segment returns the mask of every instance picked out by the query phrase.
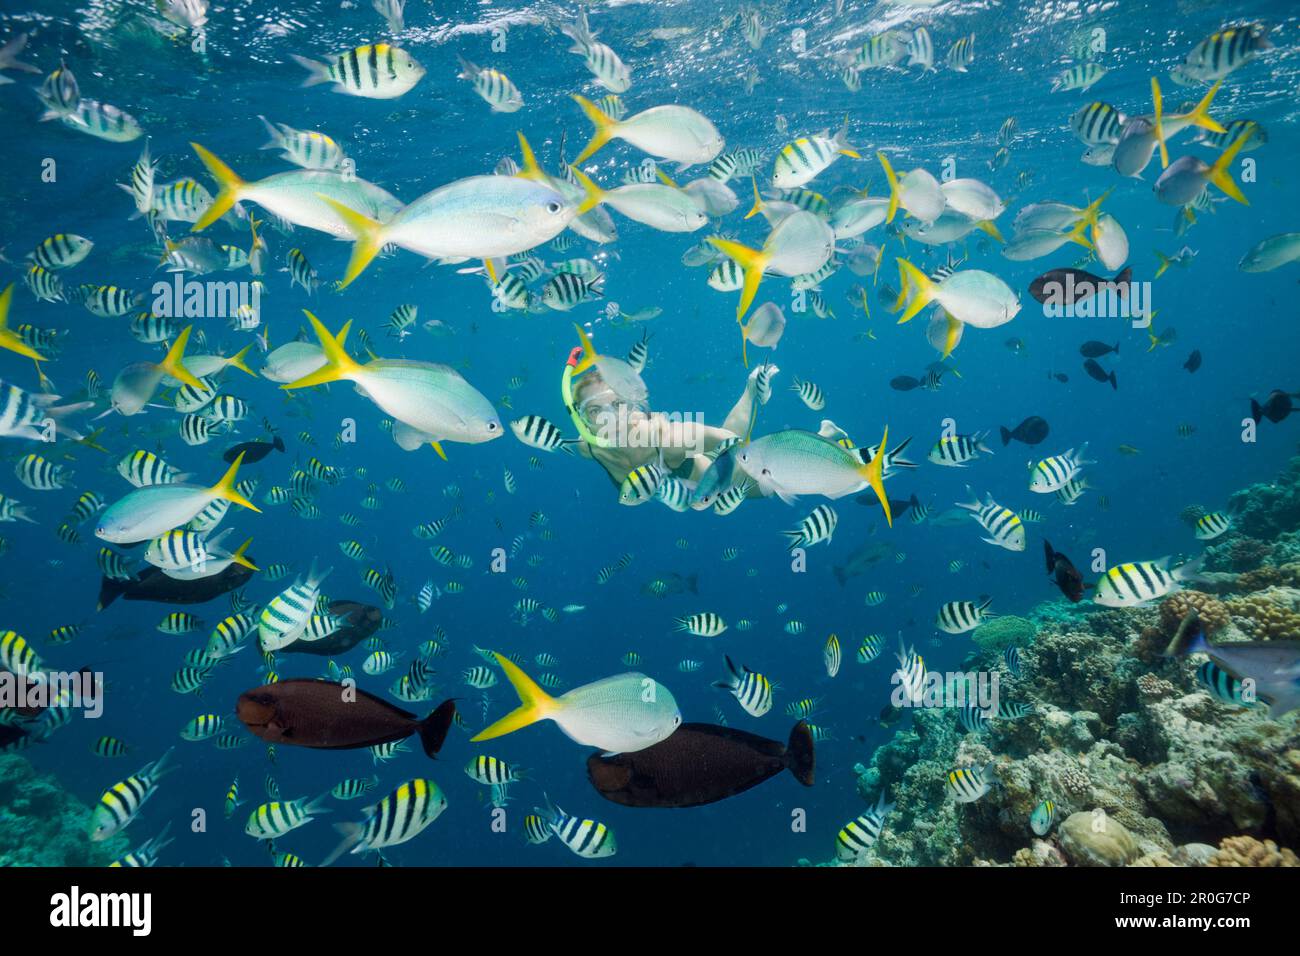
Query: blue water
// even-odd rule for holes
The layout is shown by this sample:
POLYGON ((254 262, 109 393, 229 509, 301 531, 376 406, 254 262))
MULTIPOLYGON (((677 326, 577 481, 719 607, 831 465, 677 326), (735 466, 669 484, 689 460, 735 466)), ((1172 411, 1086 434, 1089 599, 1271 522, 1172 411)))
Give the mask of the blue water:
MULTIPOLYGON (((884 527, 879 510, 842 499, 834 541, 810 549, 807 573, 793 574, 780 536, 821 500, 748 502, 732 517, 619 505, 614 487, 595 463, 527 448, 514 439, 404 454, 378 426, 383 413, 343 384, 289 401, 272 383, 228 371, 224 391, 253 403, 238 439, 259 438, 259 419, 273 422, 290 447, 241 473, 261 479, 257 499, 309 456, 368 477, 319 488, 320 521, 302 521, 284 506, 226 516, 260 564, 334 565, 327 594, 372 603, 358 572, 391 564, 400 587, 388 647, 407 656, 440 624, 452 647, 436 664, 444 695, 460 696, 468 727, 482 726, 481 694, 459 683, 460 670, 482 662, 470 647, 556 656, 569 687, 625 670, 618 658, 633 649, 675 695, 687 720, 712 722, 719 706, 731 725, 785 740, 787 702, 824 694, 816 787, 807 791, 785 774, 729 801, 694 810, 632 810, 603 801, 585 781, 585 750, 545 723, 480 747, 455 728, 437 764, 414 750, 379 768, 379 797, 412 776, 435 778, 451 807, 423 836, 386 854, 398 865, 588 865, 556 843, 525 847, 517 823, 545 792, 567 811, 605 821, 619 836, 620 854, 597 865, 779 865, 832 858, 836 830, 863 809, 851 770, 888 737, 873 721, 891 692, 892 654, 862 667, 851 656, 867 632, 916 643, 932 669, 954 669, 972 646, 964 636, 932 642, 937 604, 988 593, 1001 613, 1023 613, 1054 596, 1040 562, 1043 535, 1081 564, 1097 546, 1115 563, 1195 550, 1179 511, 1191 503, 1219 509, 1233 490, 1271 477, 1295 450, 1294 423, 1263 427, 1257 444, 1240 441, 1250 396, 1295 386, 1295 266, 1256 276, 1237 271, 1238 260, 1261 238, 1296 228, 1295 17, 1289 3, 1113 4, 1089 19, 1053 3, 948 3, 931 10, 856 3, 774 5, 763 14, 772 32, 756 52, 710 2, 601 6, 592 23, 634 70, 629 109, 682 102, 710 116, 732 147, 754 146, 769 160, 792 137, 849 122, 851 140, 867 158, 884 149, 898 169, 939 168, 945 157, 1010 198, 1002 230, 1024 203, 1052 198, 1079 205, 1114 186, 1105 207, 1128 231, 1135 279, 1150 280, 1158 251, 1198 250, 1189 269, 1172 269, 1152 285, 1157 329, 1177 328, 1177 341, 1149 352, 1147 335, 1118 319, 1046 319, 1025 290, 1036 274, 1079 258, 1077 246, 1033 262, 1009 262, 976 237, 957 247, 1018 290, 1024 309, 1008 326, 967 332, 940 391, 894 392, 888 382, 934 360, 920 320, 898 327, 873 289, 870 320, 846 300, 858 278, 843 269, 822 286, 837 319, 794 313, 772 360, 782 369, 755 434, 834 420, 861 444, 913 436, 909 457, 921 462, 949 416, 963 433, 992 429, 995 454, 960 472, 924 465, 888 482, 891 498, 917 493, 938 514, 973 490, 1047 514, 1020 555, 983 545, 977 525, 884 527), (1082 163, 1067 119, 1082 103, 1101 98, 1129 114, 1149 111, 1149 76, 1164 75, 1203 37, 1238 18, 1273 22, 1275 50, 1227 77, 1213 115, 1257 120, 1269 131, 1247 207, 1224 201, 1180 239, 1150 189, 1155 163, 1139 182, 1082 163), (865 72, 862 90, 849 93, 823 59, 900 24, 931 29, 939 72, 865 72), (1025 461, 1089 442, 1092 490, 1072 509, 1026 490, 1025 461), (1109 73, 1089 93, 1048 93, 1070 33, 1084 23, 1107 29, 1109 73), (509 794, 510 833, 492 833, 486 791, 461 770, 480 751, 531 771, 509 794), (779 682, 776 707, 755 720, 709 683, 721 676, 724 653, 779 682), (436 541, 476 559, 467 573, 437 566, 409 528, 447 515, 447 484, 462 488, 464 514, 436 541), (533 511, 546 513, 555 539, 526 545, 545 562, 487 574, 489 553, 526 531, 533 511), (829 572, 873 533, 905 554, 839 586, 829 572), (509 619, 518 574, 545 605, 586 604, 584 612, 520 627, 509 619), (1077 345, 1090 338, 1119 343, 1116 391, 1085 376, 1077 345), (705 610, 756 625, 710 641, 673 632, 674 617, 705 610), (1037 450, 995 439, 1029 414, 1047 418, 1052 434, 1037 450), (653 598, 641 588, 665 573, 699 574, 699 593, 653 598), (974 31, 977 57, 966 75, 942 67, 948 44, 974 31), (427 578, 466 585, 421 616, 412 599, 427 578), (997 129, 1009 115, 1020 125, 1007 167, 989 172, 997 129), (797 374, 825 390, 826 411, 810 412, 787 387, 797 374), (820 650, 829 632, 841 636, 845 663, 834 681, 825 677, 820 650), (349 537, 366 543, 373 560, 351 563, 337 549, 349 537), (360 423, 356 444, 330 447, 344 417, 360 423), (633 564, 602 586, 595 573, 628 551, 633 564), (380 483, 381 511, 360 509, 368 482, 380 483), (737 78, 753 62, 762 80, 748 96, 737 78), (654 27, 692 27, 670 42, 647 36, 654 27), (807 833, 791 832, 794 809, 808 810, 807 833), (791 51, 793 29, 806 30, 808 54, 791 51), (1193 348, 1205 357, 1196 375, 1181 368, 1193 348), (676 671, 682 657, 705 662, 695 675, 676 671), (883 606, 864 606, 867 589, 887 592, 883 606), (335 520, 347 510, 364 519, 356 529, 335 520), (798 637, 781 630, 791 617, 807 625, 798 637), (508 467, 519 485, 513 496, 501 484, 508 467)), ((288 168, 267 150, 258 116, 331 134, 357 161, 358 173, 407 201, 456 178, 491 171, 524 129, 552 170, 565 132, 573 156, 589 129, 568 94, 602 95, 563 36, 538 24, 569 19, 567 4, 412 4, 399 40, 430 72, 400 100, 371 101, 305 88, 289 53, 324 56, 387 35, 368 4, 287 3, 215 7, 202 55, 141 25, 146 3, 51 3, 0 14, 0 33, 34 35, 22 58, 48 72, 64 57, 87 95, 125 108, 144 125, 163 181, 206 174, 186 145, 197 140, 250 179, 288 168), (526 96, 522 112, 495 115, 456 74, 455 53, 505 70, 526 96), (504 53, 490 49, 492 26, 510 24, 504 53)), ((174 745, 179 766, 127 832, 134 846, 173 821, 165 865, 267 865, 267 851, 241 830, 270 773, 286 798, 314 796, 346 777, 371 775, 370 754, 278 748, 274 766, 259 741, 230 753, 177 737, 197 713, 228 713, 239 692, 265 679, 254 649, 218 670, 199 700, 168 689, 179 660, 229 611, 226 597, 194 609, 206 627, 180 638, 155 631, 168 607, 121 601, 96 614, 98 543, 87 525, 77 546, 57 541, 53 530, 81 491, 97 490, 111 502, 130 489, 112 468, 124 452, 147 447, 204 482, 218 478, 226 438, 192 449, 175 437, 173 412, 153 408, 140 418, 107 418, 106 455, 64 444, 76 479, 67 491, 31 492, 4 470, 0 491, 34 507, 38 524, 5 524, 3 625, 29 637, 52 667, 96 666, 110 681, 103 719, 75 721, 26 755, 90 805, 105 788, 174 745), (119 736, 133 752, 110 762, 88 752, 99 735, 119 736), (52 626, 89 623, 72 645, 40 648, 52 626), (247 804, 225 821, 221 799, 237 772, 247 804), (207 811, 207 832, 189 832, 194 808, 207 811)), ((345 292, 308 295, 272 270, 263 307, 273 347, 292 338, 306 306, 333 329, 349 318, 368 330, 379 355, 452 363, 497 406, 503 420, 537 412, 572 432, 557 390, 576 320, 594 324, 600 350, 622 356, 641 332, 600 323, 601 303, 533 315, 499 315, 481 281, 403 252, 381 260, 345 292), (456 334, 389 339, 381 323, 406 301, 456 334)), ((93 238, 96 249, 64 279, 146 289, 160 277, 149 233, 122 190, 142 143, 105 143, 38 120, 37 76, 11 72, 0 93, 7 142, 0 198, 5 254, 13 263, 45 236, 64 230, 93 238), (40 179, 45 158, 58 164, 54 183, 40 179)), ((732 293, 713 292, 679 257, 705 235, 660 234, 615 214, 621 238, 607 250, 605 298, 629 310, 658 305, 646 378, 654 408, 695 413, 719 425, 744 386, 732 293)), ((90 367, 108 384, 121 366, 162 354, 129 338, 126 319, 98 319, 76 305, 39 302, 19 282, 10 321, 61 330, 62 353, 45 369, 60 394, 75 395, 90 367)), ((348 247, 301 228, 291 238, 268 232, 273 264, 300 246, 326 283, 342 274, 348 247)), ((811 189, 885 189, 878 163, 840 159, 811 189)), ((278 845, 317 863, 337 839, 324 819, 296 831, 278 845)), ((585 166, 611 187, 641 153, 615 142, 585 166)), ((281 677, 320 675, 324 659, 285 654, 275 666, 281 677)), ((250 337, 202 319, 209 346, 230 354, 250 337)), ((31 363, 5 352, 0 376, 36 390, 31 363)), ((735 212, 720 227, 757 246, 765 227, 735 212)), ((376 694, 402 672, 362 676, 360 647, 342 658, 376 694)), ((260 606, 289 583, 254 580, 244 593, 260 606)), ((490 690, 492 720, 515 703, 505 683, 490 690)), ((756 301, 786 301, 785 281, 769 277, 756 301)), ((906 250, 925 269, 944 257, 909 241, 906 250)), ((328 822, 354 819, 365 800, 337 805, 328 822)), ((897 289, 892 237, 879 278, 897 289)), ((594 252, 583 240, 567 253, 538 250, 547 262, 594 252)), ((1171 154, 1214 155, 1180 134, 1171 154)), ((246 244, 247 234, 216 225, 213 240, 246 244)), ((12 459, 32 448, 10 439, 12 459)))

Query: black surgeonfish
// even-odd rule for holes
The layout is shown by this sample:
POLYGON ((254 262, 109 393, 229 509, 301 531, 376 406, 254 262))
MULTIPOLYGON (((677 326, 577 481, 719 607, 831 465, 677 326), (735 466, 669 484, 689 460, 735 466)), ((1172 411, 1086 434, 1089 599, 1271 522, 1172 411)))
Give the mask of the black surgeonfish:
POLYGON ((588 776, 594 788, 606 799, 624 806, 666 808, 692 807, 712 803, 739 794, 788 769, 803 786, 812 786, 815 778, 814 740, 806 721, 795 723, 786 745, 744 731, 709 724, 685 723, 666 739, 637 752, 612 755, 592 754, 587 761, 588 776))
POLYGON ((316 749, 359 749, 405 739, 418 732, 425 754, 432 758, 440 751, 456 712, 454 700, 446 700, 423 719, 366 692, 336 682, 310 679, 287 679, 243 692, 236 703, 236 715, 254 735, 269 743, 280 743, 316 749))
POLYGON ((147 567, 134 580, 122 581, 103 576, 96 609, 103 610, 120 597, 129 601, 145 601, 169 604, 197 604, 206 602, 244 585, 254 573, 251 569, 233 563, 218 574, 192 580, 179 580, 168 576, 156 567, 147 567))
POLYGON ((1126 268, 1109 280, 1094 275, 1085 271, 1071 268, 1060 268, 1051 270, 1034 279, 1029 286, 1030 295, 1039 302, 1045 304, 1054 299, 1065 305, 1070 305, 1114 288, 1121 297, 1127 297, 1132 273, 1131 268, 1126 268))
POLYGON ((242 454, 244 463, 251 463, 260 461, 269 455, 272 450, 285 451, 285 444, 280 436, 275 436, 273 441, 252 440, 237 444, 227 449, 223 454, 223 462, 232 463, 242 454))
POLYGON ((1082 599, 1085 588, 1082 576, 1069 559, 1061 553, 1054 551, 1049 541, 1044 540, 1044 544, 1047 572, 1064 595, 1072 602, 1077 603, 1082 599))

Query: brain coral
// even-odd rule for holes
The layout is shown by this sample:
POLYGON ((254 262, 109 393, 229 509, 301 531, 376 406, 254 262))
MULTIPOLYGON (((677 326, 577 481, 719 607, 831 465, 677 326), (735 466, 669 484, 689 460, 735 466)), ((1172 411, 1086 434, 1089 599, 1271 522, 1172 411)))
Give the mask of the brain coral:
POLYGON ((1227 609, 1237 620, 1242 630, 1254 639, 1294 639, 1300 637, 1300 612, 1274 599, 1285 592, 1278 589, 1259 592, 1227 601, 1227 609))

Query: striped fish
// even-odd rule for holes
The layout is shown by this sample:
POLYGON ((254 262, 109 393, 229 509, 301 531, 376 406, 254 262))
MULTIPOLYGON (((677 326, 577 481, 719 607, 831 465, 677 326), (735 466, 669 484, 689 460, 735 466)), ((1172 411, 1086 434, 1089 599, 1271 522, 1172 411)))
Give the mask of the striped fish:
POLYGON ((530 813, 525 816, 523 824, 524 838, 529 845, 539 845, 545 843, 553 836, 553 832, 548 824, 539 813, 530 813))
POLYGON ((479 67, 458 54, 457 58, 461 69, 458 78, 471 81, 475 91, 491 108, 493 112, 511 113, 523 108, 524 102, 521 93, 505 74, 495 69, 479 67))
POLYGON ((1056 492, 1078 477, 1083 467, 1094 463, 1083 458, 1087 448, 1086 442, 1076 450, 1071 449, 1060 455, 1051 456, 1039 461, 1032 469, 1029 487, 1031 491, 1043 494, 1056 492))
POLYGON ((576 855, 588 859, 612 857, 617 851, 617 843, 613 831, 598 821, 571 816, 548 800, 546 809, 535 808, 534 812, 544 821, 549 829, 576 855))
POLYGON ((661 465, 654 463, 647 463, 632 470, 623 481, 620 488, 619 504, 633 506, 642 504, 655 497, 659 486, 666 473, 661 465))
POLYGON ((936 617, 936 626, 944 632, 955 635, 965 633, 974 629, 985 620, 995 616, 987 611, 992 599, 985 596, 978 604, 970 601, 955 601, 946 603, 941 606, 936 617))
POLYGON ((1224 703, 1245 707, 1251 706, 1258 702, 1255 696, 1253 684, 1249 685, 1221 667, 1212 660, 1208 660, 1197 669, 1196 678, 1216 699, 1224 703))
POLYGON ((877 634, 871 634, 864 637, 854 657, 859 664, 867 664, 878 658, 883 651, 884 638, 877 634))
POLYGON ((290 801, 273 800, 257 807, 249 816, 244 831, 247 835, 259 839, 276 839, 312 821, 316 816, 329 810, 324 803, 330 795, 327 791, 315 799, 301 798, 290 801))
POLYGON ((576 23, 561 25, 560 30, 575 42, 569 51, 583 56, 586 67, 601 86, 612 93, 619 94, 626 92, 631 85, 631 70, 608 45, 595 40, 596 34, 590 30, 585 9, 580 9, 576 23))
POLYGON ((957 803, 968 803, 976 801, 989 792, 998 782, 994 773, 995 763, 991 760, 981 769, 961 768, 952 771, 947 775, 946 786, 957 803))
POLYGON ((845 862, 856 860, 867 852, 879 836, 883 828, 884 819, 894 808, 895 804, 887 801, 883 789, 875 806, 844 826, 836 836, 836 853, 839 860, 845 862))
MULTIPOLYGON (((956 507, 970 511, 973 518, 979 522, 989 536, 981 539, 987 543, 1013 551, 1024 551, 1026 542, 1024 524, 1016 513, 996 503, 991 496, 987 495, 982 502, 977 498, 971 503, 957 502, 956 507)), ((968 486, 967 491, 973 495, 968 486)))
POLYGON ((1227 532, 1232 526, 1232 515, 1222 512, 1210 512, 1200 517, 1195 524, 1195 537, 1200 540, 1212 540, 1227 532))
POLYGON ((136 816, 145 802, 155 793, 160 779, 171 769, 166 763, 174 748, 169 748, 162 757, 142 768, 137 773, 114 785, 104 792, 91 815, 90 839, 94 842, 102 842, 126 827, 136 816))
POLYGON ((823 650, 823 661, 828 677, 835 677, 838 673, 841 663, 841 647, 837 635, 831 634, 828 638, 823 650))
POLYGON ((275 651, 287 646, 300 638, 307 626, 320 593, 320 585, 330 572, 318 573, 314 562, 305 581, 300 580, 280 593, 264 608, 259 617, 259 642, 263 652, 275 651))
POLYGON ((796 391, 803 402, 809 409, 816 411, 824 409, 826 402, 825 396, 820 387, 810 381, 802 381, 796 377, 790 387, 792 391, 796 391))
POLYGON ((1088 62, 1068 68, 1052 80, 1051 92, 1068 91, 1078 90, 1083 93, 1107 74, 1108 70, 1096 62, 1088 62))
POLYGON ((1063 504, 1068 506, 1074 504, 1090 486, 1086 479, 1078 479, 1069 482, 1056 492, 1057 497, 1063 504))
POLYGON ((484 755, 480 755, 471 759, 465 768, 465 772, 472 780, 485 785, 499 785, 506 784, 520 780, 524 778, 524 772, 495 757, 484 755))
POLYGON ((1014 645, 1009 645, 1004 652, 1004 661, 1009 672, 1014 676, 1019 677, 1021 673, 1021 659, 1019 649, 1014 645))
POLYGON ((738 669, 729 656, 724 656, 728 673, 727 678, 714 683, 715 687, 729 691, 737 700, 745 711, 755 717, 761 717, 772 708, 772 685, 766 677, 743 666, 738 669))
POLYGON ((18 460, 14 468, 14 474, 22 484, 32 490, 43 491, 57 490, 65 487, 72 476, 64 466, 54 464, 36 454, 29 453, 18 460))
POLYGON ((779 189, 789 189, 805 185, 828 168, 841 156, 860 158, 860 154, 847 142, 847 123, 832 137, 827 130, 818 135, 796 139, 781 149, 776 156, 771 181, 772 186, 779 189))
POLYGON ((22 636, 11 630, 0 633, 0 666, 20 677, 29 677, 44 671, 45 667, 41 659, 22 636))
POLYGON ((343 149, 330 137, 320 132, 297 130, 285 124, 273 124, 264 117, 259 115, 268 132, 269 140, 261 149, 277 149, 281 151, 281 158, 305 169, 329 170, 338 169, 345 157, 343 149))
POLYGON ((365 819, 358 823, 343 823, 336 827, 345 837, 321 865, 326 867, 345 852, 356 854, 402 844, 416 837, 438 818, 447 807, 447 799, 436 783, 430 779, 416 778, 403 783, 376 804, 363 810, 365 819))
POLYGON ((1083 106, 1071 117, 1070 126, 1079 140, 1089 146, 1098 146, 1108 144, 1117 144, 1127 118, 1107 102, 1096 101, 1083 106))
POLYGON ((307 87, 328 82, 336 84, 336 91, 363 98, 388 99, 399 97, 410 90, 425 75, 425 69, 410 54, 399 48, 383 43, 363 45, 336 55, 327 62, 320 62, 294 55, 293 59, 309 73, 302 86, 307 87))
POLYGON ((64 125, 74 130, 111 142, 128 142, 143 136, 143 130, 135 118, 117 107, 82 97, 75 107, 58 118, 64 125))
POLYGON ((369 778, 351 778, 342 781, 331 789, 331 795, 340 800, 351 800, 356 799, 375 789, 378 784, 378 777, 373 776, 369 778))
POLYGON ((923 695, 927 674, 924 658, 912 648, 905 649, 900 645, 900 650, 895 654, 900 666, 895 672, 892 679, 899 684, 903 692, 905 700, 912 704, 920 703, 923 695))
POLYGON ((949 68, 956 72, 967 72, 967 68, 974 60, 974 51, 975 33, 960 38, 950 45, 945 60, 949 68))
POLYGON ((694 614, 675 618, 675 630, 688 633, 694 636, 711 638, 719 636, 726 631, 728 626, 723 618, 714 612, 702 612, 694 614))
POLYGON ((822 542, 830 542, 838 523, 838 514, 828 505, 823 504, 818 506, 793 529, 782 532, 788 542, 790 550, 800 547, 807 547, 822 542))
POLYGON ((988 432, 978 432, 971 435, 956 435, 942 437, 932 448, 927 457, 931 463, 947 467, 963 467, 983 454, 993 454, 992 450, 985 444, 988 432))
POLYGON ((1261 22, 1227 29, 1212 34, 1197 44, 1173 74, 1176 80, 1207 82, 1217 81, 1251 60, 1257 53, 1271 49, 1273 45, 1268 38, 1268 27, 1261 22))
POLYGON ((1181 589, 1183 582, 1197 577, 1204 556, 1170 571, 1168 567, 1170 559, 1166 557, 1158 560, 1121 564, 1109 569, 1096 586, 1094 601, 1098 604, 1109 607, 1139 607, 1181 589))
POLYGON ((79 235, 59 233, 47 238, 37 245, 27 258, 51 272, 72 267, 84 260, 94 246, 92 241, 79 235))

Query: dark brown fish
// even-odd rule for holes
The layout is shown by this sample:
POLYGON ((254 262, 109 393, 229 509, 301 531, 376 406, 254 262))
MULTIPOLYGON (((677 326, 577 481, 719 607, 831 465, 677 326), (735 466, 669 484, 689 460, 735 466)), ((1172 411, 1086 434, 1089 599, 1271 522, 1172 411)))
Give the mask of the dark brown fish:
POLYGON ((1033 280, 1028 288, 1031 296, 1039 302, 1045 304, 1052 300, 1064 305, 1070 305, 1114 289, 1122 298, 1127 296, 1131 279, 1131 268, 1126 268, 1109 281, 1085 271, 1071 268, 1052 269, 1033 280))
POLYGON ((1025 444, 1034 445, 1041 443, 1047 436, 1050 430, 1049 425, 1046 420, 1039 416, 1029 416, 1013 429, 1008 429, 1004 426, 1000 426, 1001 439, 1004 447, 1013 439, 1025 444))
POLYGON ((256 440, 239 443, 227 449, 223 454, 223 462, 232 463, 242 454, 244 463, 251 463, 260 461, 269 455, 272 450, 285 451, 285 444, 280 436, 275 436, 273 441, 256 440))
POLYGON ((434 757, 441 748, 456 711, 454 700, 446 700, 423 719, 359 689, 334 682, 309 679, 289 679, 249 690, 240 695, 236 707, 237 716, 255 736, 269 743, 280 743, 319 749, 359 749, 397 741, 418 733, 427 756, 434 757))
POLYGON ((168 576, 156 567, 147 567, 134 580, 122 581, 106 577, 102 578, 97 606, 97 610, 103 610, 120 597, 130 601, 146 601, 170 604, 201 604, 243 586, 254 573, 248 568, 233 563, 218 574, 194 580, 179 580, 168 576))
POLYGON ((668 738, 640 751, 607 756, 592 753, 586 764, 592 786, 606 799, 625 806, 667 808, 691 807, 712 803, 745 791, 788 769, 805 787, 814 785, 815 759, 812 732, 803 720, 793 727, 787 746, 747 732, 721 726, 691 723, 683 724, 668 738))
POLYGON ((1295 410, 1292 399, 1297 395, 1279 390, 1274 390, 1267 397, 1262 405, 1251 398, 1251 417, 1257 425, 1265 416, 1275 424, 1284 420, 1295 410))
POLYGON ((1085 588, 1081 574, 1067 557, 1054 550, 1048 541, 1044 540, 1044 544, 1047 572, 1064 595, 1072 602, 1077 603, 1082 600, 1085 588))

